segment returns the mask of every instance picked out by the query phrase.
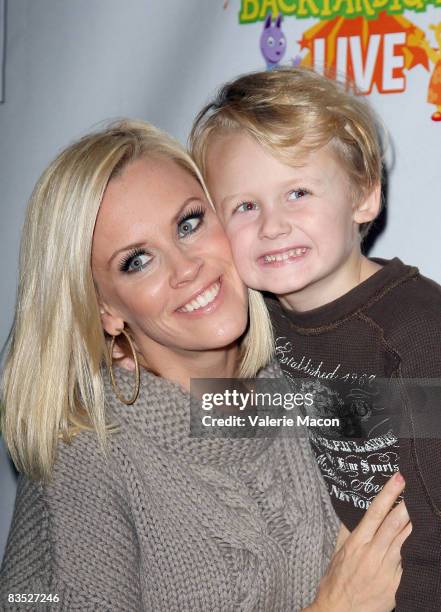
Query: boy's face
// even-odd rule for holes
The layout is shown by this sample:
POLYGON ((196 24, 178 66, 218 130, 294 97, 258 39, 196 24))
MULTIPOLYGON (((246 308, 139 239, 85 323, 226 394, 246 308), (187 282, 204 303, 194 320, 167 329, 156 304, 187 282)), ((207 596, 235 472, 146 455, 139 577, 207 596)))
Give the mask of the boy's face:
POLYGON ((359 274, 360 244, 358 224, 376 216, 357 211, 350 196, 348 177, 330 148, 324 147, 307 155, 301 166, 296 167, 285 165, 244 132, 234 132, 215 138, 209 148, 207 160, 207 180, 209 189, 230 241, 236 265, 245 283, 252 288, 269 291, 285 299, 291 307, 306 310, 335 299, 357 284, 352 277, 359 274))

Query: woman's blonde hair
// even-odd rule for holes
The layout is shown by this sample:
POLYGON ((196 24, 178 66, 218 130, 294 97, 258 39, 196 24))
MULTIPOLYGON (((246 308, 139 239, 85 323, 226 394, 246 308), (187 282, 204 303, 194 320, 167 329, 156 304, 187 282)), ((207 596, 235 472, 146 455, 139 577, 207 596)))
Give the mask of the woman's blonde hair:
MULTIPOLYGON (((34 479, 49 480, 59 438, 69 441, 73 434, 83 429, 96 430, 100 446, 104 449, 108 432, 104 404, 104 390, 101 369, 103 360, 107 360, 106 339, 101 323, 98 303, 91 268, 91 253, 93 233, 97 215, 106 188, 110 180, 128 164, 141 156, 153 157, 160 156, 173 160, 197 179, 208 196, 203 180, 195 164, 179 143, 160 130, 142 121, 123 120, 82 138, 67 148, 50 164, 37 183, 29 203, 21 242, 19 282, 15 317, 6 347, 6 355, 2 386, 4 409, 2 417, 2 432, 16 468, 34 479)), ((272 335, 268 314, 259 293, 250 292, 250 323, 241 343, 242 349, 239 376, 252 376, 269 360, 272 353, 272 335)))
MULTIPOLYGON (((213 99, 199 113, 194 122, 189 141, 191 153, 202 173, 206 175, 207 150, 213 138, 228 131, 242 130, 248 133, 280 160, 288 165, 297 163, 307 153, 329 144, 348 175, 353 198, 356 202, 367 196, 381 182, 382 164, 382 154, 378 131, 378 120, 365 101, 345 90, 344 86, 337 81, 321 75, 308 68, 300 66, 246 74, 225 84, 213 99)), ((361 226, 361 234, 366 235, 371 223, 361 226)))

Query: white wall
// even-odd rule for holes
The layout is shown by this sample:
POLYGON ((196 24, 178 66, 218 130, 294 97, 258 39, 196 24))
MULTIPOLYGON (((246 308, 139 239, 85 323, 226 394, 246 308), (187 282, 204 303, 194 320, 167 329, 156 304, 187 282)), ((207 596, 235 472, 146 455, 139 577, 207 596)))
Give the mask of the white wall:
MULTIPOLYGON (((7 15, 7 55, 4 104, 0 106, 0 345, 5 341, 12 319, 16 284, 19 237, 27 199, 38 176, 59 149, 104 119, 128 116, 147 119, 185 141, 194 114, 221 82, 239 73, 264 67, 258 45, 261 24, 238 26, 239 0, 230 0, 228 10, 222 9, 224 0, 9 0, 7 15)), ((398 255, 407 262, 419 265, 423 272, 441 282, 439 234, 441 214, 440 210, 441 124, 434 126, 423 112, 414 113, 414 98, 427 88, 428 73, 417 67, 409 77, 413 87, 406 94, 371 97, 391 130, 396 152, 396 164, 390 176, 388 227, 376 244, 372 254, 388 257, 398 255)), ((0 449, 0 558, 12 509, 13 479, 0 449)), ((419 18, 428 23, 441 16, 439 11, 434 15, 425 14, 419 18)), ((296 20, 286 21, 286 32, 300 26, 296 20)), ((313 24, 312 20, 302 20, 303 29, 313 24)))

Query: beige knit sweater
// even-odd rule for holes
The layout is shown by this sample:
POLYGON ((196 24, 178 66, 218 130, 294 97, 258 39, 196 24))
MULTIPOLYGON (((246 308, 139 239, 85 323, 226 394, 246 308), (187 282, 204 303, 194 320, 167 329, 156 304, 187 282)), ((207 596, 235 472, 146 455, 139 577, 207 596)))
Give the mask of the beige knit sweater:
MULTIPOLYGON (((328 563, 336 536, 337 522, 306 439, 200 439, 188 437, 189 395, 178 385, 143 371, 140 396, 130 408, 117 401, 106 379, 107 414, 121 424, 121 432, 111 437, 107 462, 99 452, 94 433, 80 433, 69 446, 61 442, 51 484, 45 486, 20 476, 14 515, 0 577, 0 610, 125 611, 191 612, 240 611, 295 612, 306 606, 314 597, 316 587, 328 563), (59 602, 46 605, 8 602, 8 593, 57 593, 59 602)), ((119 385, 129 396, 132 374, 119 370, 119 385)), ((268 377, 278 373, 272 365, 261 373, 268 377)))

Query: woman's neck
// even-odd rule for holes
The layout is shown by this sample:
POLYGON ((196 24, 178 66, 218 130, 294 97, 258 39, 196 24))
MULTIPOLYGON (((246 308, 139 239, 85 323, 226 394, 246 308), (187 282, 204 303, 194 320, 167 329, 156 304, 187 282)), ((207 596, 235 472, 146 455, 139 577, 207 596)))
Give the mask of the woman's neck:
POLYGON ((170 380, 179 384, 186 389, 190 390, 190 380, 193 378, 234 378, 237 374, 240 350, 238 344, 235 343, 229 347, 207 351, 181 351, 175 350, 171 351, 164 347, 160 350, 156 350, 154 356, 150 357, 145 360, 145 366, 149 369, 157 373, 162 377, 170 380))

